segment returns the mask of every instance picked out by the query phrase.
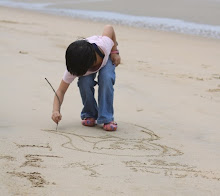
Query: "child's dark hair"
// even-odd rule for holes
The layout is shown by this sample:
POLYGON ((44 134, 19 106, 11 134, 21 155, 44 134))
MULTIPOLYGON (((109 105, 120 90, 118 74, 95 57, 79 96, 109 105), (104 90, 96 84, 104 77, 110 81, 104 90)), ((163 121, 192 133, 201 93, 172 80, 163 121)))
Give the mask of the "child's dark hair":
POLYGON ((82 76, 83 75, 87 72, 89 68, 91 68, 96 61, 96 54, 94 49, 91 43, 90 44, 87 40, 83 39, 84 40, 78 40, 70 44, 67 49, 66 52, 65 59, 66 57, 66 65, 68 72, 69 72, 74 75, 78 76, 82 76))

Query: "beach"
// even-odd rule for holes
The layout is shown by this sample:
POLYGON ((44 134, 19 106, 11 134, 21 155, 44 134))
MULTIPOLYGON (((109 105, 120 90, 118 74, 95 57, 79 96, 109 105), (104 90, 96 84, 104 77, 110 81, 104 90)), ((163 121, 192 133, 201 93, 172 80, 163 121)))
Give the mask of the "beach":
POLYGON ((1 82, 0 87, 1 91, 0 148, 0 195, 8 196, 15 195, 57 195, 61 196, 72 195, 150 195, 154 196, 165 195, 174 196, 196 195, 203 196, 220 194, 220 141, 220 126, 219 122, 220 110, 220 40, 189 35, 138 28, 114 24, 122 62, 116 70, 115 96, 114 100, 115 120, 118 124, 118 130, 114 132, 105 132, 100 125, 92 128, 82 126, 80 116, 82 104, 76 80, 72 83, 66 95, 61 110, 63 118, 56 131, 56 125, 51 119, 52 108, 54 93, 45 78, 57 89, 65 70, 65 50, 70 43, 81 37, 88 37, 92 35, 100 35, 106 23, 77 19, 66 16, 60 16, 19 9, 0 7, 0 44, 1 70, 0 74, 1 82))
POLYGON ((131 15, 136 16, 147 16, 163 18, 169 18, 178 19, 204 24, 216 25, 220 25, 220 20, 219 22, 220 14, 219 10, 220 8, 220 0, 183 0, 179 1, 167 0, 138 0, 134 1, 128 0, 70 0, 72 1, 66 0, 46 0, 8 0, 8 2, 12 2, 12 4, 18 3, 24 3, 19 6, 29 7, 31 4, 34 8, 34 4, 37 3, 39 8, 44 4, 50 8, 67 9, 79 10, 98 11, 111 12, 131 15))
POLYGON ((219 21, 220 15, 219 9, 220 9, 220 0, 195 0, 191 1, 187 0, 183 0, 176 2, 172 0, 150 0, 146 1, 142 0, 133 1, 129 0, 78 0, 68 1, 70 0, 49 0, 45 1, 39 0, 2 0, 0 2, 0 6, 25 9, 39 12, 71 17, 75 19, 81 19, 89 21, 108 23, 119 25, 152 30, 171 32, 194 35, 210 38, 220 39, 220 25, 219 21))

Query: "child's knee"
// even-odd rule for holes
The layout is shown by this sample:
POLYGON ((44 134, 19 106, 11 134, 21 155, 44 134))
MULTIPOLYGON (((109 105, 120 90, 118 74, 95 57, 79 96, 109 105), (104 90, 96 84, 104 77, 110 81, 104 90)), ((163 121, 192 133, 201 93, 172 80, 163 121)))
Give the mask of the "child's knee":
POLYGON ((84 88, 84 89, 93 87, 97 84, 96 80, 95 82, 94 79, 90 77, 85 77, 87 76, 84 77, 80 77, 78 81, 78 87, 80 88, 84 88))
POLYGON ((105 74, 100 77, 99 78, 98 80, 99 86, 102 85, 114 85, 115 83, 115 73, 113 72, 106 72, 105 74))

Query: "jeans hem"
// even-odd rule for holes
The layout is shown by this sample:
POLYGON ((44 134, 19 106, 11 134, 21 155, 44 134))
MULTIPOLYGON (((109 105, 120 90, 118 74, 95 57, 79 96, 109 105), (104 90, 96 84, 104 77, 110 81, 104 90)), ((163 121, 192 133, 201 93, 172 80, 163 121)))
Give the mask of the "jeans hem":
POLYGON ((109 119, 97 120, 97 124, 103 124, 108 123, 115 120, 113 119, 115 118, 113 118, 109 119))
POLYGON ((86 118, 94 118, 96 120, 98 119, 96 117, 88 116, 81 116, 81 120, 84 120, 86 118))

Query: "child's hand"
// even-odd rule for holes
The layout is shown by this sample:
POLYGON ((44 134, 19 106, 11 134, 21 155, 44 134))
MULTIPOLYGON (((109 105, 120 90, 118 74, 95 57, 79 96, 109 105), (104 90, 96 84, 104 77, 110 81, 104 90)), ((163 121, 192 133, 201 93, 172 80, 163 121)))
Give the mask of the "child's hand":
POLYGON ((55 111, 52 113, 52 117, 51 117, 54 122, 58 124, 58 122, 62 119, 62 115, 58 112, 60 111, 55 111))
POLYGON ((121 60, 120 55, 118 54, 111 54, 111 59, 114 65, 117 66, 120 64, 121 60))

